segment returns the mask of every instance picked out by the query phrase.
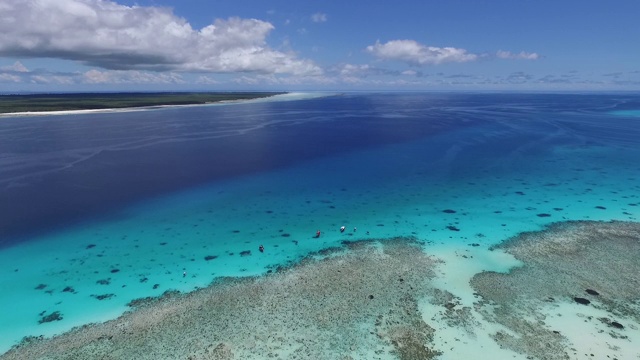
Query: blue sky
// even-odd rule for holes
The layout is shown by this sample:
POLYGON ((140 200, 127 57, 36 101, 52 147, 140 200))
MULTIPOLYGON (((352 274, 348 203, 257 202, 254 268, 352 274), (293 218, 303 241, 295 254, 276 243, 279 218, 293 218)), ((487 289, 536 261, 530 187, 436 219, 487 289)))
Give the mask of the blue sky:
POLYGON ((520 90, 525 91, 640 90, 640 0, 603 1, 455 0, 349 1, 183 0, 179 1, 157 0, 0 0, 0 92, 41 91, 228 90, 520 90))

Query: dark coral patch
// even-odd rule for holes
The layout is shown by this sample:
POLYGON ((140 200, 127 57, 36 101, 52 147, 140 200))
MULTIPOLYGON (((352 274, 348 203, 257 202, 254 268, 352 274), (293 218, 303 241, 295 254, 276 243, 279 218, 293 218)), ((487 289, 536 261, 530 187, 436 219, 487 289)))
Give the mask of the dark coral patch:
POLYGON ((244 250, 246 251, 241 251, 240 254, 241 257, 248 256, 252 255, 251 254, 251 251, 249 250, 244 250))
POLYGON ((93 244, 90 244, 86 246, 86 249, 90 249, 95 247, 97 245, 93 244))
POLYGON ((443 213, 452 214, 456 213, 456 211, 451 209, 446 209, 442 211, 443 213))
POLYGON ((90 296, 96 298, 96 299, 101 301, 102 300, 110 299, 116 295, 114 294, 104 294, 100 295, 92 295, 90 296))
POLYGON ((215 255, 208 255, 204 257, 205 261, 208 261, 216 259, 219 256, 215 255))
POLYGON ((614 321, 613 320, 610 324, 610 326, 614 327, 618 329, 624 329, 624 326, 618 322, 614 321))
POLYGON ((596 209, 606 210, 606 207, 602 206, 595 206, 596 209))
POLYGON ((102 285, 109 285, 110 283, 110 279, 99 279, 101 280, 97 280, 96 283, 102 285))
POLYGON ((281 236, 284 237, 289 237, 292 236, 288 233, 282 233, 281 236))
POLYGON ((42 316, 42 318, 37 322, 40 324, 56 321, 59 321, 63 319, 63 318, 62 314, 58 311, 55 311, 50 314, 42 316))
POLYGON ((113 269, 109 272, 114 273, 116 273, 120 271, 119 269, 113 269))
POLYGON ((592 289, 587 289, 585 290, 586 292, 587 293, 591 295, 595 295, 596 296, 600 294, 596 291, 592 289))
POLYGON ((547 213, 540 213, 536 215, 539 217, 550 217, 551 215, 547 213))
POLYGON ((42 290, 48 286, 45 284, 40 284, 34 288, 37 290, 42 290))
POLYGON ((70 286, 66 286, 62 291, 62 292, 66 292, 75 293, 75 290, 70 286))
POLYGON ((575 301, 580 304, 585 305, 589 305, 590 303, 591 302, 587 299, 579 297, 574 297, 574 301, 575 301))
POLYGON ((446 227, 448 229, 452 231, 460 231, 460 229, 454 226, 450 225, 446 227))

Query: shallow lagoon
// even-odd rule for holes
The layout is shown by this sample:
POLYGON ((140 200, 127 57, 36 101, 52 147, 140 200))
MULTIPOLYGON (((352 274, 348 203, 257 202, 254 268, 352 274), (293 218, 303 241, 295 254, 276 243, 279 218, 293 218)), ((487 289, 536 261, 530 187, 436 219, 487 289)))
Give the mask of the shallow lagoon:
MULTIPOLYGON (((168 290, 188 291, 209 285, 216 277, 259 275, 346 240, 416 236, 427 253, 444 260, 435 283, 470 305, 475 301, 468 280, 480 270, 507 271, 519 261, 487 249, 524 231, 540 230, 549 223, 570 220, 638 220, 640 129, 631 117, 613 113, 617 106, 640 104, 640 97, 627 95, 376 94, 347 94, 304 100, 122 113, 3 119, 0 129, 3 168, 12 170, 2 175, 3 246, 0 256, 2 266, 0 330, 3 351, 27 335, 51 335, 85 323, 112 319, 128 309, 126 304, 136 298, 159 295, 168 290), (40 319, 57 311, 63 319, 39 324, 40 319), (314 240, 315 230, 322 230, 322 236, 314 240)), ((459 355, 476 348, 458 346, 459 355)))

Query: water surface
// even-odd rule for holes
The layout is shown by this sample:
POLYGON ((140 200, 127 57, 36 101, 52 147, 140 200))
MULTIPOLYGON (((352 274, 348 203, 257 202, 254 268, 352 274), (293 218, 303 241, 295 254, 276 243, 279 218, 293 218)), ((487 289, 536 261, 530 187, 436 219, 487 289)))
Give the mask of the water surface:
MULTIPOLYGON (((437 255, 474 250, 468 269, 506 271, 516 262, 486 253, 488 247, 524 231, 538 230, 548 223, 569 220, 638 220, 640 201, 640 127, 634 114, 640 109, 640 96, 631 94, 519 94, 374 93, 338 95, 297 100, 112 113, 0 118, 0 285, 0 350, 6 350, 25 336, 55 334, 80 324, 111 319, 126 310, 128 301, 174 289, 185 291, 208 285, 216 277, 258 275, 344 240, 413 236, 425 241, 425 250, 437 255), (61 320, 39 323, 45 316, 57 312, 61 320)), ((443 286, 453 286, 454 279, 444 277, 443 286)))

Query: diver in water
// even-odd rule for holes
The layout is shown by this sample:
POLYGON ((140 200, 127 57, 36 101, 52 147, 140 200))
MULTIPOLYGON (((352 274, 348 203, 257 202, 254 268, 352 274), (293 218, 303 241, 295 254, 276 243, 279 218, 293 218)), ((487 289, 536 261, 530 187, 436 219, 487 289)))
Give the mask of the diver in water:
POLYGON ((340 232, 343 233, 345 231, 346 227, 345 226, 341 226, 340 228, 340 232))
POLYGON ((264 252, 264 246, 262 245, 259 246, 259 251, 262 252, 264 252))

